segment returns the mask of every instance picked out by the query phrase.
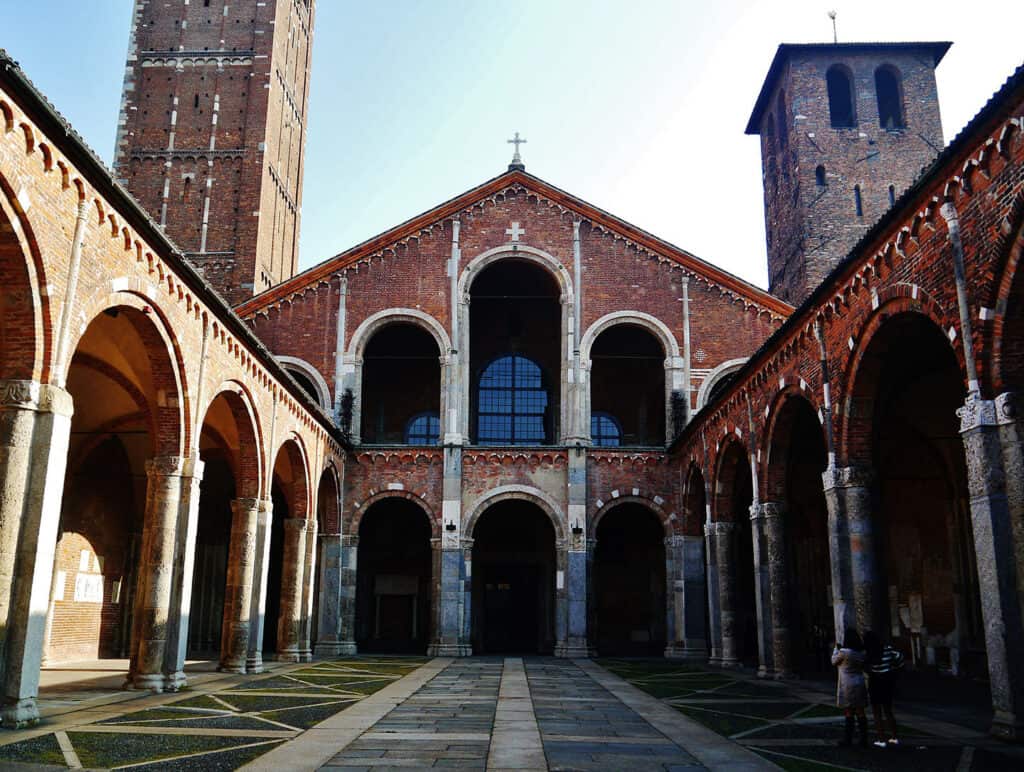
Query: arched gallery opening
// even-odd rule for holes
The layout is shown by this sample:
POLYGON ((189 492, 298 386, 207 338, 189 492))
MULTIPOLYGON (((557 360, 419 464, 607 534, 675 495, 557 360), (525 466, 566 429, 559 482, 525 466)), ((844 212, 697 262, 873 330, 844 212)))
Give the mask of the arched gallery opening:
POLYGON ((715 520, 729 525, 728 531, 719 534, 716 550, 720 605, 723 664, 740 664, 754 668, 759 664, 752 534, 749 509, 752 503, 752 477, 746 450, 737 442, 729 442, 723 453, 719 466, 715 520))
POLYGON ((921 314, 906 312, 884 321, 869 343, 856 376, 855 400, 865 407, 862 423, 852 427, 864 439, 851 443, 851 458, 873 468, 877 495, 873 518, 879 580, 874 589, 874 625, 892 637, 914 665, 958 673, 984 675, 987 669, 967 483, 965 454, 956 411, 963 403, 966 389, 962 372, 949 341, 940 329, 921 314))
POLYGON ((772 423, 767 471, 767 500, 778 505, 784 537, 785 551, 783 555, 787 597, 784 604, 784 614, 791 651, 787 652, 787 666, 803 675, 832 672, 830 657, 835 640, 834 617, 830 591, 831 581, 827 507, 822 484, 822 475, 827 465, 827 452, 820 420, 810 403, 800 396, 788 396, 778 407, 772 423))
MULTIPOLYGON (((708 543, 705 534, 705 525, 707 521, 707 490, 705 478, 699 467, 694 462, 689 468, 684 496, 684 507, 685 517, 682 530, 686 536, 701 538, 705 581, 700 585, 702 589, 698 595, 689 587, 684 602, 691 606, 699 606, 703 609, 705 640, 709 656, 715 643, 715 636, 712 624, 712 609, 717 607, 717 603, 712 603, 712 599, 717 597, 718 590, 715 575, 715 555, 708 553, 708 543)), ((714 623, 716 630, 718 623, 717 617, 714 623)))
POLYGON ((177 380, 166 340, 148 315, 132 306, 110 307, 92 320, 77 345, 68 369, 67 388, 75 403, 43 654, 45 663, 103 658, 128 658, 131 654, 133 625, 143 611, 136 604, 147 493, 147 461, 157 456, 178 456, 182 422, 176 399, 177 380))
POLYGON ((430 519, 420 506, 405 498, 390 497, 376 501, 364 512, 360 521, 357 560, 355 628, 356 641, 359 652, 400 653, 425 654, 430 634, 431 582, 432 557, 430 519))
POLYGON ((377 331, 365 347, 363 360, 360 418, 363 443, 386 444, 436 445, 439 440, 441 384, 440 350, 433 336, 419 325, 395 322, 377 331))
POLYGON ((561 360, 560 344, 562 325, 558 284, 552 275, 539 265, 517 259, 504 259, 485 267, 472 283, 469 326, 471 383, 471 434, 478 444, 507 445, 542 445, 557 442, 559 426, 561 360))
POLYGON ((665 445, 666 392, 664 363, 667 356, 659 340, 645 328, 636 325, 620 324, 606 329, 596 338, 590 352, 591 434, 594 446, 661 446, 665 445))
POLYGON ((594 636, 599 656, 662 656, 666 645, 666 590, 664 529, 656 514, 641 504, 625 503, 609 510, 598 520, 593 567, 593 585, 595 594, 596 626, 594 636))
POLYGON ((555 582, 556 562, 554 528, 547 514, 533 502, 511 499, 497 502, 483 513, 472 531, 472 651, 481 654, 510 653, 551 654, 554 647, 555 582))
MULTIPOLYGON (((336 534, 340 531, 339 508, 340 504, 338 479, 333 468, 329 466, 322 472, 317 493, 317 530, 321 537, 336 534)), ((310 640, 315 644, 319 639, 319 623, 321 611, 321 579, 322 571, 317 569, 314 573, 313 604, 311 621, 310 640)), ((316 560, 319 567, 327 557, 322 549, 316 560)), ((331 607, 330 613, 337 615, 341 613, 340 608, 331 607)), ((321 538, 321 543, 316 546, 319 551, 324 542, 321 538)))

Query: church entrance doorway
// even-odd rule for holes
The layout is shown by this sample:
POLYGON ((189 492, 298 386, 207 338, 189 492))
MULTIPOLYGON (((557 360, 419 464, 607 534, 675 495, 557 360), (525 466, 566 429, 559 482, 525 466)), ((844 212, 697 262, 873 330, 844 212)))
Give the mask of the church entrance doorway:
POLYGON ((431 568, 430 522, 425 512, 413 502, 397 497, 380 500, 367 509, 360 522, 357 564, 356 614, 356 640, 359 652, 400 653, 424 653, 429 639, 431 568))
POLYGON ((555 533, 548 516, 534 504, 519 500, 506 500, 493 505, 483 515, 473 531, 472 635, 474 651, 478 653, 551 653, 554 647, 555 533))
POLYGON ((657 517, 647 507, 634 503, 625 503, 612 509, 600 519, 596 531, 597 541, 594 562, 596 602, 596 638, 599 655, 656 656, 663 654, 666 645, 665 564, 664 531, 657 517))

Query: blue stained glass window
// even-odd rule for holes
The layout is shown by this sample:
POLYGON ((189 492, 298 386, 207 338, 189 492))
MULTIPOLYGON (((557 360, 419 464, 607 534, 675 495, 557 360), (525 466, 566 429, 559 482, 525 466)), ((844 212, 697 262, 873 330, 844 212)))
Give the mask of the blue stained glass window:
POLYGON ((439 417, 435 414, 429 413, 420 413, 408 421, 406 428, 406 444, 413 445, 432 445, 437 443, 439 439, 440 429, 439 417))
POLYGON ((493 361, 481 375, 479 383, 478 418, 478 443, 485 444, 535 445, 546 443, 545 415, 548 404, 548 394, 543 384, 543 375, 541 369, 533 360, 517 355, 508 355, 493 361))
POLYGON ((598 412, 591 415, 591 439, 594 446, 599 447, 620 447, 621 435, 621 428, 617 420, 609 414, 598 412))

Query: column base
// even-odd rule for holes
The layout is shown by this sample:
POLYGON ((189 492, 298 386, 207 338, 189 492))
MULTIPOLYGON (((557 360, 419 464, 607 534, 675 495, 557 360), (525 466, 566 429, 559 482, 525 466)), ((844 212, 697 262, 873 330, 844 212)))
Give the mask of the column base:
POLYGON ((234 659, 223 660, 218 666, 217 672, 237 674, 244 674, 248 672, 246 662, 244 659, 240 660, 234 659))
POLYGON ((313 661, 313 655, 311 650, 302 650, 299 654, 299 662, 307 663, 313 661))
POLYGON ((757 677, 762 679, 769 678, 773 678, 773 671, 764 664, 758 666, 757 673, 757 677))
POLYGON ((685 644, 669 644, 665 649, 664 654, 665 658, 669 659, 712 664, 705 646, 688 646, 685 644))
POLYGON ((993 736, 1004 741, 1014 743, 1024 743, 1024 723, 1014 714, 996 710, 994 716, 989 732, 993 736))
POLYGON ((782 670, 773 671, 770 677, 776 680, 781 680, 794 679, 798 677, 795 671, 787 669, 782 670))
POLYGON ((157 693, 163 693, 165 683, 163 673, 151 674, 141 674, 137 673, 128 677, 125 682, 123 688, 129 690, 151 691, 157 693))
POLYGON ((245 673, 248 674, 258 674, 264 672, 264 667, 262 655, 262 651, 249 655, 246 660, 245 673))
POLYGON ((427 648, 427 656, 434 657, 469 657, 473 654, 471 646, 466 644, 433 643, 427 648))
POLYGON ((297 650, 284 650, 286 651, 277 652, 274 656, 275 661, 283 663, 298 663, 302 662, 301 655, 297 650))
POLYGON ((333 657, 350 656, 357 654, 357 647, 355 641, 331 641, 329 642, 318 642, 316 645, 316 656, 319 660, 333 657))
POLYGON ((722 657, 718 663, 718 666, 724 669, 740 669, 742 665, 741 661, 737 659, 729 659, 722 657))
POLYGON ((556 645, 554 652, 554 657, 577 659, 575 658, 586 659, 595 658, 597 655, 595 648, 587 644, 574 644, 564 643, 556 645))
POLYGON ((19 729, 33 726, 39 723, 40 717, 35 697, 28 697, 11 702, 5 702, 0 710, 0 725, 5 729, 19 729))
POLYGON ((164 677, 164 691, 171 692, 175 692, 179 691, 187 686, 187 677, 183 671, 178 671, 168 674, 164 677))

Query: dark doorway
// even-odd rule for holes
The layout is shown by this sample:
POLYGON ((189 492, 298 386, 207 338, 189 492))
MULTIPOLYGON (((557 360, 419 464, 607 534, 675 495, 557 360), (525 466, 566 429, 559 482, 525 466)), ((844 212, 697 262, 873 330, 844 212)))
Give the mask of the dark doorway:
POLYGON ((204 454, 205 468, 201 484, 193 576, 192 596, 188 627, 188 655, 192 658, 216 659, 221 654, 221 638, 232 514, 231 503, 236 496, 234 475, 224 454, 215 449, 204 454))
POLYGON ((283 566, 284 520, 290 516, 286 497, 275 479, 272 489, 272 500, 273 506, 271 524, 270 547, 268 561, 263 637, 263 651, 265 655, 274 655, 277 651, 277 638, 280 613, 283 566))
POLYGON ((419 506, 403 498, 388 498, 373 504, 364 514, 360 523, 357 565, 356 612, 356 640, 359 651, 364 652, 423 654, 426 650, 430 630, 431 530, 429 518, 419 506))
MULTIPOLYGON (((752 503, 753 493, 751 471, 745 450, 738 442, 731 442, 725 453, 720 472, 718 518, 735 523, 730 546, 731 565, 719 565, 718 571, 732 570, 732 576, 734 620, 733 627, 737 658, 743 666, 756 667, 759 661, 753 554, 753 541, 750 518, 750 507, 752 503)), ((723 620, 723 636, 727 635, 723 620)))
POLYGON ((657 517, 648 509, 638 504, 623 504, 611 510, 600 520, 596 533, 597 541, 594 559, 594 587, 596 594, 597 625, 596 636, 599 655, 660 656, 666 647, 666 589, 664 531, 657 517))
POLYGON ((555 533, 548 517, 536 506, 527 502, 512 500, 497 503, 487 510, 474 529, 472 597, 473 628, 472 633, 474 651, 478 653, 551 653, 554 647, 555 533))

